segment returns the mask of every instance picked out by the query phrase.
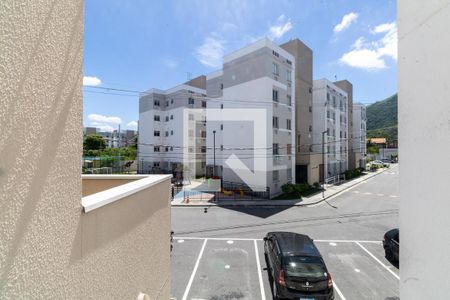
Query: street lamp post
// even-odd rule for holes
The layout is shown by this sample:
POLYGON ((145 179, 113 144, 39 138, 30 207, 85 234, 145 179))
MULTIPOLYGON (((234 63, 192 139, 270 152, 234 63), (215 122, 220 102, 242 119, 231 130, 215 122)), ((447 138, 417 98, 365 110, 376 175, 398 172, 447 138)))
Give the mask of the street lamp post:
POLYGON ((216 146, 215 148, 215 136, 216 132, 217 131, 213 130, 213 177, 215 177, 215 170, 216 166, 215 155, 216 146))
POLYGON ((328 133, 328 128, 327 130, 322 132, 322 162, 323 166, 322 171, 323 178, 322 179, 322 198, 324 198, 324 192, 325 174, 325 134, 328 133))

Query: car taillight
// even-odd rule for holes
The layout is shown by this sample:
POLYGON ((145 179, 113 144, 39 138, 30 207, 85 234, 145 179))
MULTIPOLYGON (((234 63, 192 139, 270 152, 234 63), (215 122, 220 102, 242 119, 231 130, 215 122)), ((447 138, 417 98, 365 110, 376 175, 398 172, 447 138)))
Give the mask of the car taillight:
POLYGON ((333 286, 332 278, 331 277, 330 273, 327 272, 327 282, 328 288, 332 288, 333 286))
POLYGON ((286 286, 284 271, 285 270, 281 269, 278 274, 278 278, 277 279, 278 283, 282 286, 286 286))

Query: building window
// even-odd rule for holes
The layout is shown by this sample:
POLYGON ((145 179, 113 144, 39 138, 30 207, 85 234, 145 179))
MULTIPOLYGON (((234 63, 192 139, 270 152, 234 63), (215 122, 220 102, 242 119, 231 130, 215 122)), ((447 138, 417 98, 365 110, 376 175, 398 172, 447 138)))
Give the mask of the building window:
POLYGON ((173 120, 173 115, 172 116, 171 114, 170 119, 173 120))
POLYGON ((220 148, 221 151, 225 150, 224 149, 223 145, 221 145, 220 148))
POLYGON ((154 131, 154 135, 155 137, 159 137, 160 135, 160 131, 154 131))
POLYGON ((312 91, 312 88, 310 86, 309 88, 309 92, 311 95, 312 91))
POLYGON ((273 120, 273 128, 278 129, 279 128, 278 123, 278 117, 275 117, 274 115, 273 120))
POLYGON ((312 106, 310 104, 309 109, 310 114, 312 111, 312 106))
POLYGON ((165 119, 166 122, 170 121, 169 120, 169 116, 166 116, 165 119))
POLYGON ((171 130, 171 135, 173 135, 173 130, 171 130))
POLYGON ((273 100, 274 102, 278 102, 279 101, 278 98, 278 90, 273 89, 273 100))
POLYGON ((171 99, 171 104, 173 104, 174 103, 174 99, 171 99))
POLYGON ((160 104, 159 100, 154 100, 154 106, 160 106, 160 104))
POLYGON ((173 146, 171 146, 170 149, 170 151, 173 151, 173 146))
POLYGON ((286 129, 291 130, 291 121, 292 120, 288 119, 286 121, 286 129))
POLYGON ((194 121, 194 115, 193 114, 189 114, 188 117, 188 119, 192 121, 193 119, 194 121))
POLYGON ((169 132, 167 130, 165 133, 166 138, 167 137, 169 136, 169 132))
POLYGON ((291 144, 287 144, 287 148, 286 146, 287 151, 287 155, 291 155, 292 153, 292 145, 291 144))
POLYGON ((290 107, 292 104, 292 102, 291 95, 287 95, 287 103, 290 107))
POLYGON ((206 131, 201 131, 201 136, 202 138, 206 138, 206 131))
POLYGON ((159 167, 160 163, 158 162, 153 162, 153 167, 159 167))
POLYGON ((201 153, 206 153, 206 146, 201 146, 201 153))
POLYGON ((224 107, 223 103, 222 105, 221 103, 221 109, 225 108, 224 107))
POLYGON ((292 169, 286 169, 287 175, 287 180, 290 181, 292 180, 292 169))
POLYGON ((277 63, 273 62, 273 74, 278 76, 279 74, 279 67, 277 63))
POLYGON ((223 83, 220 84, 220 89, 223 90, 223 83))
POLYGON ((202 108, 206 108, 207 106, 206 101, 202 101, 202 108))
POLYGON ((206 162, 202 161, 201 165, 203 169, 204 168, 206 167, 206 162))
POLYGON ((169 105, 169 101, 165 101, 165 106, 168 107, 169 105))
POLYGON ((329 102, 330 98, 330 95, 327 91, 327 99, 329 102))
POLYGON ((189 153, 193 153, 194 151, 193 147, 189 147, 188 150, 189 153))
POLYGON ((292 62, 288 59, 286 59, 286 62, 288 65, 292 65, 292 62))
POLYGON ((221 124, 220 127, 221 130, 223 130, 223 124, 221 124))
POLYGON ((313 131, 312 126, 313 125, 309 125, 309 132, 312 132, 313 131))
POLYGON ((279 153, 279 144, 277 143, 273 143, 273 155, 278 155, 279 153))
POLYGON ((160 152, 160 147, 158 146, 154 146, 154 152, 160 152))
POLYGON ((169 151, 169 147, 167 145, 165 148, 165 152, 168 152, 169 151))
POLYGON ((286 73, 286 77, 287 81, 292 81, 292 74, 291 70, 287 70, 286 73))
POLYGON ((274 56, 279 57, 279 54, 275 51, 273 49, 272 53, 274 56))
POLYGON ((188 98, 188 103, 189 105, 193 105, 195 103, 194 98, 188 98))
POLYGON ((154 115, 154 121, 160 121, 160 116, 158 115, 154 115))
POLYGON ((273 182, 279 182, 279 172, 278 170, 274 170, 273 173, 273 182))
POLYGON ((329 110, 327 110, 327 118, 331 118, 331 115, 329 110))

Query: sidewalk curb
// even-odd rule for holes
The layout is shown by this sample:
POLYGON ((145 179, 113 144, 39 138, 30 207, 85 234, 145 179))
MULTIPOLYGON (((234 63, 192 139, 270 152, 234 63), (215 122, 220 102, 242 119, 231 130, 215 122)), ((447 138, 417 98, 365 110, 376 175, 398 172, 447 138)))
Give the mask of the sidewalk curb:
MULTIPOLYGON (((202 203, 196 204, 195 203, 189 204, 181 204, 179 203, 175 204, 171 204, 171 207, 185 207, 183 208, 190 207, 195 208, 202 207, 200 208, 221 207, 259 207, 263 208, 290 207, 306 207, 315 205, 323 202, 330 198, 338 195, 344 192, 358 184, 359 184, 379 175, 390 169, 391 168, 387 168, 372 175, 364 179, 349 186, 344 189, 330 195, 326 196, 326 197, 315 202, 305 204, 301 203, 285 204, 258 204, 254 203, 250 204, 240 204, 236 203, 232 204, 220 204, 212 203, 206 204, 202 203)), ((276 201, 281 201, 279 200, 273 200, 276 201)))

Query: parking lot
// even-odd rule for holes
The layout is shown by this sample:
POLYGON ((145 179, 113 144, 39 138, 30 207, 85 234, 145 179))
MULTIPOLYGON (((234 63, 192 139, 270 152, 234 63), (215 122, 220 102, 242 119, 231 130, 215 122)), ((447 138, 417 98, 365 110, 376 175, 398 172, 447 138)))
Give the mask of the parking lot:
MULTIPOLYGON (((272 299, 271 289, 264 256, 262 239, 213 238, 175 237, 172 258, 172 284, 171 291, 173 299, 181 300, 197 300, 206 299, 210 300, 253 299, 272 299)), ((335 299, 398 299, 398 286, 399 280, 398 269, 384 258, 384 251, 380 241, 328 240, 314 240, 320 251, 333 278, 335 290, 335 299)))

